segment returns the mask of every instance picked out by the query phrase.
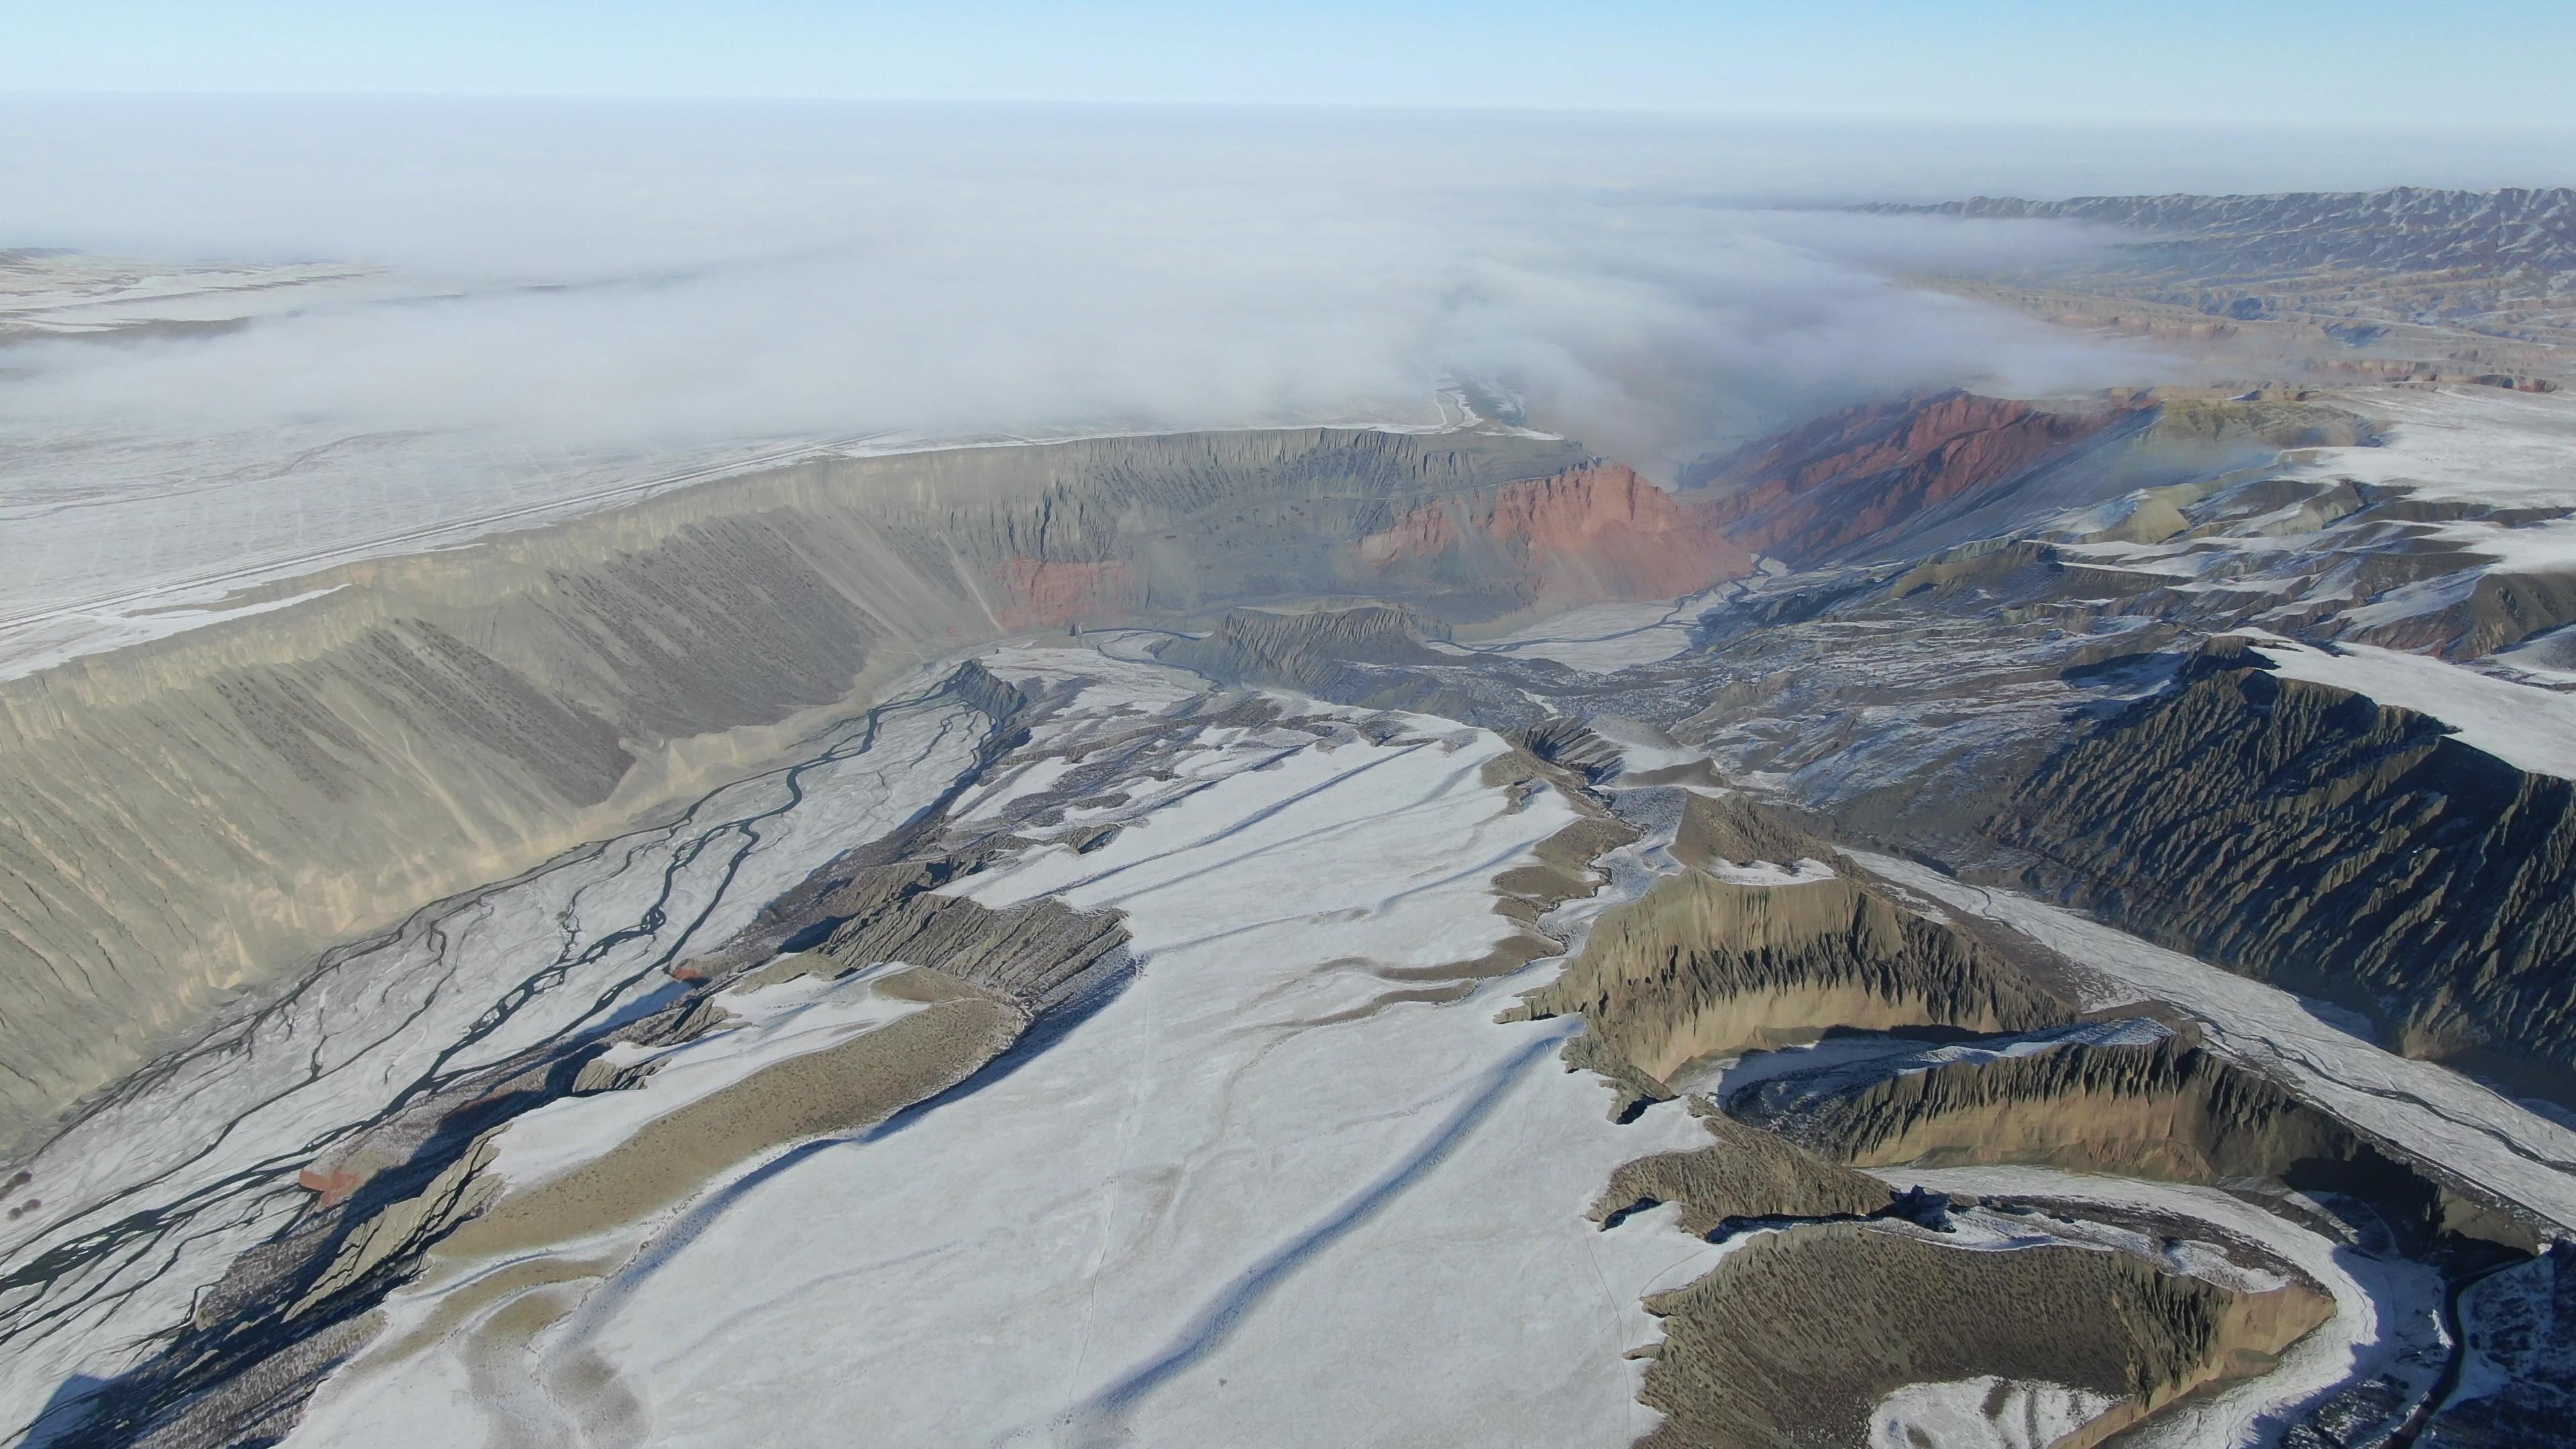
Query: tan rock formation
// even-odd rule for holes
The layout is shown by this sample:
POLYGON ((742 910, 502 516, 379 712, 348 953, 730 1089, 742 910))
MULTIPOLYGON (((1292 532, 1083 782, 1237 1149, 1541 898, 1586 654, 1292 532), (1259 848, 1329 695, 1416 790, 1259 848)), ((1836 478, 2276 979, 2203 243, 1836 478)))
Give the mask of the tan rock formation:
POLYGON ((1655 1154, 1618 1167, 1589 1214, 1607 1226, 1637 1210, 1660 1203, 1678 1204, 1684 1231, 1705 1237, 1731 1219, 1857 1217, 1887 1207, 1892 1193, 1886 1182, 1836 1163, 1786 1139, 1709 1111, 1694 1101, 1713 1143, 1696 1150, 1655 1154))
POLYGON ((1858 1224, 1827 1223, 1756 1237, 1688 1287, 1647 1300, 1667 1334, 1649 1368, 1641 1398, 1668 1418, 1640 1443, 1650 1449, 1771 1449, 1775 1446, 1860 1443, 1877 1401, 1908 1384, 1953 1382, 1990 1375, 2059 1384, 2124 1401, 2072 1442, 2089 1445, 2199 1387, 2269 1368, 2273 1356, 2331 1316, 2326 1296, 2299 1283, 2260 1293, 2240 1293, 2162 1270, 2126 1253, 2051 1246, 1975 1253, 1858 1224))
POLYGON ((1923 919, 1842 878, 1791 886, 1741 885, 1694 871, 1660 881, 1644 898, 1604 915, 1580 956, 1557 981, 1528 995, 1524 1008, 1535 1017, 1581 1011, 1611 1052, 1651 1078, 1664 1082, 1687 1061, 1814 1039, 1829 1027, 1872 1029, 1937 1025, 1980 1031, 2024 1030, 2064 1018, 2064 1008, 2019 973, 1952 928, 1923 919))

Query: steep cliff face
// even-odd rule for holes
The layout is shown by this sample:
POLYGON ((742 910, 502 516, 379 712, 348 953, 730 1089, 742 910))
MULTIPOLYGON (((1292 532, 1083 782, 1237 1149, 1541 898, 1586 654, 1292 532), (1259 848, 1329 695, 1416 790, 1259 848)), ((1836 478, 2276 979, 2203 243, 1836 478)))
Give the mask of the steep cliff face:
POLYGON ((1580 956, 1557 981, 1527 996, 1528 1012, 1538 1016, 1582 1012, 1607 1047, 1629 1065, 1660 1082, 1692 1059, 1810 1040, 1833 1026, 1872 1029, 1933 1025, 1979 1031, 2024 1030, 2062 1018, 2063 1008, 2014 969, 1954 930, 1905 911, 1840 877, 1790 887, 1737 884, 1692 870, 1660 881, 1644 898, 1605 914, 1580 956))
POLYGON ((2576 1056, 2576 784, 2519 770, 2450 738, 2438 722, 2339 690, 2272 676, 2257 655, 2222 641, 2197 657, 2178 685, 2099 723, 2022 782, 1986 827, 1995 838, 2034 857, 2024 880, 2141 935, 2370 1013, 2408 1053, 2438 1057, 2471 1054, 2484 1065, 2530 1070, 2564 1083, 2576 1056))
POLYGON ((994 566, 992 573, 1010 601, 994 610, 995 621, 1004 629, 1019 630, 1080 625, 1085 618, 1104 619, 1128 613, 1134 605, 1134 581, 1123 561, 1112 559, 1089 562, 1050 561, 1014 555, 994 566))
POLYGON ((1933 396, 1859 405, 1781 434, 1719 464, 1707 482, 1718 495, 1706 507, 1707 516, 1729 539, 1751 550, 1802 566, 1835 557, 1936 506, 1996 487, 2099 434, 2131 409, 2057 411, 2022 402, 1953 391, 1933 396))
MULTIPOLYGON (((1010 631, 1112 619, 1193 620, 1242 599, 1340 592, 1381 582, 1349 543, 1414 509, 1589 468, 1580 447, 1547 439, 1312 430, 1118 439, 817 462, 702 485, 615 511, 427 556, 354 565, 266 591, 298 603, 0 684, 0 1143, 116 1074, 226 991, 254 986, 330 941, 392 922, 424 901, 508 875, 765 759, 914 662, 1010 631)), ((1509 613, 1541 592, 1528 576, 1421 581, 1454 614, 1509 613)))
MULTIPOLYGON (((2061 407, 1951 392, 1861 405, 1787 431, 1698 470, 1682 500, 1747 548, 1795 565, 1914 559, 1934 550, 2006 538, 2045 519, 2153 490, 2204 485, 2239 468, 2270 462, 2282 449, 2356 445, 2376 437, 2371 423, 2348 411, 2320 403, 2137 394, 2089 406, 2061 407)), ((2150 508, 2179 532, 2185 523, 2169 506, 2150 508)))
POLYGON ((1156 657, 1222 684, 1288 689, 1332 701, 1460 716, 1472 708, 1458 689, 1405 667, 1451 663, 1425 646, 1427 638, 1445 637, 1446 628, 1409 610, 1386 606, 1364 606, 1348 609, 1286 612, 1252 609, 1231 610, 1206 637, 1170 639, 1155 649, 1156 657))
POLYGON ((1688 594, 1753 571, 1750 553, 1725 537, 1702 510, 1685 505, 1623 465, 1600 463, 1549 477, 1413 509, 1360 540, 1355 549, 1360 561, 1392 579, 1452 575, 1525 578, 1531 605, 1551 605, 1579 599, 1654 599, 1688 594))

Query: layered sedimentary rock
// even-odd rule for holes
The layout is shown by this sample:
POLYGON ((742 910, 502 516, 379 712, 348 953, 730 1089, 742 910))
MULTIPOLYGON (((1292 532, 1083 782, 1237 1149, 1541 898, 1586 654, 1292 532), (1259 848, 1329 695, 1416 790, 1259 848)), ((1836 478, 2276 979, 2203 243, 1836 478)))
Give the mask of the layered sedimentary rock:
POLYGON ((2529 1252, 2539 1244, 2533 1226, 2501 1208, 2491 1195, 2426 1171, 2266 1077, 2224 1060, 2185 1035, 2145 1043, 2070 1041, 2023 1052, 2008 1042, 1968 1059, 1814 1094, 1798 1092, 1792 1080, 1769 1082, 1729 1106, 1833 1160, 1865 1166, 2026 1164, 2202 1184, 2272 1184, 2291 1191, 2336 1193, 2368 1203, 2392 1228, 2419 1247, 2453 1232, 2529 1252))
POLYGON ((1590 1215, 1608 1226, 1635 1212, 1662 1203, 1678 1204, 1683 1230, 1705 1238, 1733 1222, 1766 1219, 1857 1218, 1888 1207, 1892 1195, 1886 1183, 1836 1163, 1780 1135, 1738 1123, 1723 1114, 1708 1112, 1702 1119, 1713 1140, 1710 1145, 1690 1151, 1655 1154, 1622 1165, 1614 1173, 1590 1215))
POLYGON ((1465 581, 1517 576, 1535 579, 1535 602, 1545 605, 1580 599, 1654 599, 1693 593, 1719 581, 1751 573, 1754 561, 1747 549, 1726 536, 1706 510, 1679 501, 1623 465, 1603 463, 1547 478, 1413 509, 1357 543, 1359 558, 1395 578, 1420 570, 1465 581))
POLYGON ((1987 827, 1995 838, 2031 857, 2020 878, 2149 938, 2372 1014, 2407 1052, 2435 1056, 2467 1055, 2561 1080, 2576 1058, 2576 898, 2565 886, 2576 860, 2576 784, 2520 770, 2451 738, 2439 722, 2341 690, 2273 676, 2253 651, 2224 640, 2199 655, 2175 688, 2143 699, 2085 732, 2021 783, 1987 827))
POLYGON ((2080 1390, 2117 1406, 2095 1409, 2071 1443, 2092 1444, 2199 1386, 2258 1365, 2326 1319, 2332 1308, 2323 1296, 2297 1283, 2251 1293, 2176 1274, 2129 1255, 2060 1245, 1977 1253, 1861 1225, 1825 1222, 1752 1239, 1686 1288, 1647 1300, 1666 1330, 1640 1397, 1668 1417, 1640 1443, 1653 1449, 1725 1449, 1866 1442, 1873 1406, 1902 1387, 1998 1377, 2080 1390))
POLYGON ((512 873, 765 758, 915 661, 1011 630, 1111 620, 1193 621, 1242 600, 1367 590, 1458 619, 1485 619, 1591 596, 1633 597, 1673 586, 1663 495, 1590 462, 1574 444, 1520 437, 1312 430, 1109 440, 812 463, 700 486, 607 513, 419 558, 361 563, 269 590, 279 608, 0 684, 0 1005, 9 1069, 0 1075, 0 1137, 14 1137, 193 1020, 221 993, 257 985, 323 943, 390 922, 424 900, 512 873), (1480 521, 1476 558, 1366 558, 1355 543, 1429 508, 1480 521))
POLYGON ((1730 539, 1801 567, 1832 562, 1892 560, 2009 533, 2056 510, 2084 508, 2132 491, 2192 483, 2273 458, 2281 449, 2355 445, 2372 437, 2369 424, 2348 411, 2321 403, 2209 398, 2155 391, 2080 404, 2048 405, 1955 391, 1858 405, 1757 442, 1695 472, 1707 515, 1730 539))
POLYGON ((1952 390, 1935 396, 1856 406, 1764 441, 1717 465, 1709 482, 1724 495, 1709 508, 1712 519, 1729 538, 1748 548, 1801 566, 1834 557, 1931 508, 1998 486, 2103 431, 2133 409, 2062 411, 1952 390))
POLYGON ((2064 1008, 2018 972, 1952 928, 1924 919, 1841 877, 1788 886, 1737 884, 1695 870, 1660 881, 1644 898, 1605 914, 1577 959, 1556 982, 1526 997, 1526 1009, 1535 1016, 1582 1013, 1601 1042, 1621 1060, 1660 1083, 1693 1059, 1811 1040, 1828 1028, 1954 1027, 1974 1031, 2023 1030, 2062 1018, 2064 1008))

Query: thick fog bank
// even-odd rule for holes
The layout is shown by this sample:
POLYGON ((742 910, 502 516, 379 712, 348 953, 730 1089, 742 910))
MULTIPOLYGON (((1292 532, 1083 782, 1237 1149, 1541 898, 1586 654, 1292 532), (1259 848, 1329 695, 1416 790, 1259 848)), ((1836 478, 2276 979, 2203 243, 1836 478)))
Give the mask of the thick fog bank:
POLYGON ((883 448, 961 439, 1334 421, 1433 424, 1460 416, 1444 389, 1665 476, 1753 431, 1861 396, 1934 385, 2045 392, 2169 376, 2145 343, 2104 343, 1903 283, 1914 268, 2085 255, 2108 242, 2082 227, 1859 216, 1784 208, 1867 198, 2480 180, 2513 146, 2475 161, 2451 142, 2044 133, 1987 127, 1727 123, 1575 114, 899 106, 845 104, 17 96, 0 102, 0 649, 17 666, 131 635, 134 598, 212 597, 246 577, 459 536, 593 502, 626 485, 856 436, 883 448))
POLYGON ((1588 118, 474 101, 20 99, 0 111, 0 184, 13 199, 1 247, 65 247, 135 259, 345 263, 384 269, 371 283, 314 287, 245 328, 116 345, 20 339, 8 352, 0 420, 21 447, 56 429, 220 434, 275 424, 383 431, 482 429, 536 451, 898 429, 925 435, 1178 427, 1360 417, 1431 419, 1438 384, 1469 377, 1527 399, 1533 418, 1653 462, 1741 429, 1753 414, 1861 391, 1982 378, 2010 386, 2087 385, 2125 369, 2041 328, 1890 284, 1911 261, 2093 246, 2083 232, 1752 213, 1741 202, 1867 190, 1885 154, 1850 137, 1746 133, 1588 118))

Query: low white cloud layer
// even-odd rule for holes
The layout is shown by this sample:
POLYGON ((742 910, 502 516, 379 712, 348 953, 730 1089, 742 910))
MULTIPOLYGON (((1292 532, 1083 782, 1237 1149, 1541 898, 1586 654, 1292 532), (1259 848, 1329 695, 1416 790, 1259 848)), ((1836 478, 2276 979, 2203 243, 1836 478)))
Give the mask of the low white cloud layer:
POLYGON ((1527 400, 1533 420, 1660 466, 1793 409, 1891 389, 1962 382, 2031 388, 2127 381, 2141 359, 1891 280, 1908 267, 2083 251, 2099 240, 2077 229, 1740 209, 1738 197, 1796 193, 1744 137, 1575 118, 431 102, 89 102, 47 102, 74 119, 42 154, 13 151, 8 246, 64 245, 136 257, 338 261, 385 269, 367 287, 290 293, 250 326, 217 335, 122 343, 21 342, 6 353, 0 424, 22 441, 53 428, 160 435, 264 428, 488 433, 531 452, 887 430, 936 436, 1427 415, 1435 382, 1470 377, 1527 400))

